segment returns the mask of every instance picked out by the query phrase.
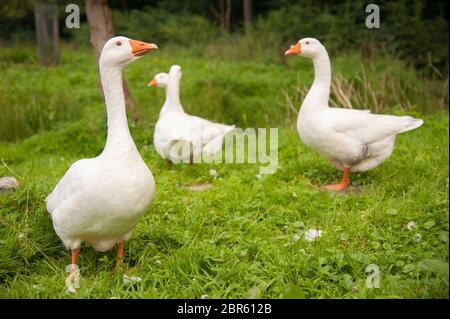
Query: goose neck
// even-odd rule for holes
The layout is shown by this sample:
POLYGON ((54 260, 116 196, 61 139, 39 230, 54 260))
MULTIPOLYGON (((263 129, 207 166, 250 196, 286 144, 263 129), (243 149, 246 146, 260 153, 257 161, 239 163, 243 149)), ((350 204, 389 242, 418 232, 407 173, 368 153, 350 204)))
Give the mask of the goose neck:
POLYGON ((100 68, 101 81, 105 100, 107 115, 107 140, 103 154, 121 154, 136 150, 136 148, 130 133, 128 126, 125 107, 125 100, 123 91, 122 72, 120 68, 100 68))
POLYGON ((324 49, 324 51, 313 59, 314 70, 315 74, 314 79, 312 86, 307 95, 303 104, 310 105, 314 105, 315 108, 328 107, 329 98, 330 94, 331 78, 331 66, 329 58, 327 53, 324 49))
POLYGON ((166 98, 165 105, 169 111, 177 111, 184 112, 184 111, 181 104, 180 99, 179 87, 180 83, 179 79, 174 78, 170 78, 168 84, 166 88, 166 98))

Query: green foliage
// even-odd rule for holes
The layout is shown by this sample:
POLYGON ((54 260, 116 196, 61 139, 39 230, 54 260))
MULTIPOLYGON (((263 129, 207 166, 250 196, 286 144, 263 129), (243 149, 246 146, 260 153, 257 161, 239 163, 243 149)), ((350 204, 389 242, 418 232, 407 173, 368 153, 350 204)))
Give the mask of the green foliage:
POLYGON ((339 173, 324 160, 301 143, 295 130, 286 126, 279 129, 279 170, 274 174, 257 179, 258 165, 205 164, 168 166, 153 149, 151 120, 131 127, 131 133, 144 159, 153 172, 156 180, 157 192, 147 214, 138 225, 125 250, 126 275, 141 277, 142 281, 131 285, 124 282, 122 275, 111 275, 115 259, 115 252, 99 253, 87 246, 82 247, 79 262, 82 277, 81 287, 75 295, 66 293, 64 268, 71 262, 69 254, 53 231, 51 220, 45 209, 44 198, 74 160, 98 155, 104 144, 103 117, 95 111, 77 123, 35 136, 20 143, 0 145, 0 156, 7 166, 0 164, 0 175, 15 175, 22 186, 14 193, 0 194, 0 298, 199 298, 205 294, 212 298, 353 298, 448 298, 448 117, 443 114, 424 116, 425 125, 419 129, 399 136, 396 149, 390 159, 380 167, 367 173, 352 175, 352 185, 349 191, 337 195, 323 190, 319 186, 339 180, 339 173), (381 272, 379 289, 366 288, 366 266, 375 263, 381 272), (323 236, 313 242, 306 241, 302 236, 310 227, 323 230, 323 236), (187 186, 198 183, 211 183, 214 187, 202 192, 191 191, 187 186), (410 231, 406 225, 414 220, 418 225, 410 231), (217 170, 217 178, 210 176, 209 169, 217 170))
MULTIPOLYGON (((153 41, 162 44, 179 44, 184 45, 201 44, 210 46, 211 40, 216 40, 212 48, 232 49, 234 44, 238 45, 236 49, 243 49, 247 53, 244 43, 252 43, 259 53, 260 48, 270 48, 262 53, 274 56, 280 46, 284 47, 303 37, 315 37, 324 42, 331 54, 371 49, 373 55, 387 52, 413 65, 429 76, 444 78, 448 76, 449 61, 448 40, 449 36, 448 18, 444 13, 448 4, 443 0, 411 0, 379 1, 381 29, 367 29, 365 25, 367 2, 362 0, 351 1, 323 0, 291 0, 278 1, 262 0, 254 1, 254 17, 252 39, 242 39, 242 1, 232 1, 232 41, 225 35, 220 33, 218 24, 208 5, 208 0, 180 1, 155 0, 150 2, 136 1, 108 1, 114 12, 113 19, 116 33, 153 41)), ((34 21, 31 1, 7 0, 0 10, 0 39, 16 41, 21 43, 34 41, 34 21)), ((79 29, 64 29, 65 7, 66 3, 51 0, 59 5, 61 33, 64 38, 71 37, 77 46, 81 44, 89 45, 88 29, 85 24, 79 29)), ((83 22, 85 18, 83 1, 74 0, 80 7, 83 22)))
POLYGON ((31 135, 41 130, 47 130, 60 124, 79 119, 84 106, 89 105, 96 101, 101 102, 97 85, 97 75, 94 68, 91 73, 77 66, 80 61, 88 68, 95 65, 85 62, 92 59, 90 50, 78 51, 78 53, 69 57, 64 53, 62 57, 62 64, 54 68, 47 68, 36 64, 33 49, 29 47, 14 47, 7 50, 3 50, 0 65, 2 76, 0 80, 0 114, 0 141, 15 141, 31 135), (84 87, 78 84, 84 83, 84 87))
MULTIPOLYGON (((116 33, 160 44, 160 49, 126 69, 125 77, 143 118, 138 125, 130 124, 131 133, 144 159, 156 176, 157 194, 146 216, 138 225, 126 249, 127 275, 141 276, 142 282, 131 285, 124 282, 122 276, 109 274, 115 259, 114 252, 98 253, 84 245, 79 261, 82 275, 81 288, 73 297, 164 298, 234 297, 289 298, 448 298, 448 106, 448 22, 441 17, 427 18, 429 2, 381 2, 382 30, 365 30, 363 2, 287 1, 256 21, 252 31, 244 36, 239 34, 221 35, 214 23, 201 15, 201 0, 186 6, 179 12, 173 9, 174 1, 160 1, 158 6, 124 12, 113 11, 116 33), (328 163, 301 143, 295 130, 296 111, 313 78, 311 61, 299 58, 282 60, 287 45, 304 36, 317 36, 329 49, 333 67, 333 103, 343 106, 338 92, 343 92, 355 107, 398 114, 408 113, 425 119, 425 124, 420 129, 400 135, 393 156, 380 167, 367 173, 352 175, 352 187, 346 193, 336 194, 321 190, 320 185, 337 181, 340 176, 328 163), (168 70, 173 63, 182 65, 181 100, 188 113, 241 127, 279 127, 279 168, 276 174, 257 178, 259 165, 167 165, 156 153, 152 144, 153 128, 164 99, 164 91, 145 86, 156 73, 168 70), (381 271, 381 289, 370 289, 365 286, 367 264, 377 264, 381 271), (323 236, 315 242, 307 242, 301 237, 310 227, 324 230, 323 236), (363 43, 375 43, 376 54, 365 61, 358 52, 363 43), (201 192, 193 192, 188 185, 209 183, 214 187, 201 192), (409 231, 406 225, 414 220, 418 225, 409 231), (209 169, 218 171, 218 178, 210 176, 209 169), (419 73, 410 63, 421 68, 419 73)), ((64 284, 65 266, 70 262, 69 255, 54 232, 43 200, 71 164, 79 158, 98 156, 104 146, 106 126, 104 105, 98 89, 98 75, 89 42, 89 30, 84 23, 81 29, 71 31, 72 44, 62 44, 62 60, 59 66, 47 68, 36 65, 35 48, 22 42, 30 38, 26 30, 10 33, 16 44, 0 47, 0 176, 14 175, 22 186, 14 193, 0 194, 0 297, 69 298, 64 284)), ((7 23, 21 18, 12 12, 7 23)))
POLYGON ((443 77, 448 74, 448 39, 449 35, 448 20, 444 18, 442 8, 431 18, 425 16, 425 7, 434 5, 425 1, 384 1, 377 3, 380 8, 380 29, 368 29, 365 25, 365 19, 368 14, 364 12, 367 3, 363 1, 318 1, 300 0, 268 12, 266 16, 260 17, 256 23, 256 31, 261 39, 265 39, 268 33, 277 38, 279 43, 292 43, 304 37, 314 37, 320 39, 331 53, 340 53, 362 48, 366 44, 370 45, 376 50, 375 54, 386 52, 393 54, 419 68, 425 68, 428 73, 443 77))
MULTIPOLYGON (((145 85, 157 73, 168 70, 172 64, 180 64, 184 70, 181 85, 182 102, 188 111, 217 121, 233 123, 243 127, 276 126, 292 121, 312 81, 314 71, 310 60, 296 57, 289 59, 285 68, 275 48, 260 47, 253 37, 244 38, 232 36, 206 45, 182 45, 160 44, 160 49, 125 71, 134 98, 143 115, 152 122, 156 120, 164 98, 164 90, 150 89, 145 85)), ((92 111, 103 112, 104 108, 98 85, 98 75, 91 47, 62 45, 62 60, 59 66, 48 68, 37 65, 34 49, 28 46, 14 46, 1 51, 0 108, 0 141, 17 141, 42 130, 48 130, 83 117, 83 113, 92 111)), ((375 56, 369 65, 355 52, 331 57, 333 65, 334 82, 338 87, 333 89, 332 103, 341 106, 345 106, 335 93, 337 88, 345 94, 356 108, 370 108, 376 112, 415 113, 430 113, 448 109, 448 82, 435 78, 427 78, 390 55, 375 56)))
POLYGON ((127 36, 149 41, 160 43, 177 43, 181 45, 190 45, 209 41, 218 35, 218 29, 212 25, 210 21, 199 15, 194 15, 181 11, 171 12, 155 8, 146 7, 141 10, 131 10, 127 12, 114 11, 113 16, 114 28, 116 34, 126 34, 127 36))

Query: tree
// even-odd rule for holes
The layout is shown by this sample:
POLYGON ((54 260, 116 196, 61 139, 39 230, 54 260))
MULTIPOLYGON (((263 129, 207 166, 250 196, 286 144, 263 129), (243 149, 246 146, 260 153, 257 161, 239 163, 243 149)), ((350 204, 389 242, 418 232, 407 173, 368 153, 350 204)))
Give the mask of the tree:
POLYGON ((58 9, 56 5, 51 3, 46 3, 36 2, 34 7, 37 45, 39 62, 43 65, 59 64, 59 39, 58 16, 58 9))
POLYGON ((244 19, 244 23, 245 31, 247 32, 251 29, 252 13, 252 0, 243 0, 243 7, 244 19))
MULTIPOLYGON (((107 0, 84 0, 85 4, 85 9, 90 32, 90 41, 95 51, 97 64, 103 47, 106 41, 115 35, 114 34, 112 20, 112 11, 108 5, 107 0)), ((123 82, 123 87, 125 98, 125 102, 132 112, 132 118, 136 123, 140 117, 139 111, 134 102, 125 80, 123 82)), ((101 89, 102 95, 104 91, 101 89)))
POLYGON ((220 26, 222 31, 225 32, 229 32, 230 30, 231 14, 231 0, 219 0, 219 7, 218 11, 214 5, 214 1, 210 2, 209 3, 210 9, 213 14, 219 21, 220 26))

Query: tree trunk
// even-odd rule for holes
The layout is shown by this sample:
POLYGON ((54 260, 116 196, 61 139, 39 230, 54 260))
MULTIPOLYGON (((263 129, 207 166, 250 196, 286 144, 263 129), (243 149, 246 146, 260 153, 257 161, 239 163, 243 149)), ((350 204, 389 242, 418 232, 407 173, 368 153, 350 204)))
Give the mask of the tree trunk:
POLYGON ((219 0, 219 10, 217 10, 212 1, 209 3, 210 9, 213 14, 219 21, 220 26, 222 31, 226 33, 230 31, 231 13, 232 6, 231 5, 231 0, 219 0))
POLYGON ((54 64, 58 64, 60 56, 59 51, 59 39, 58 16, 58 7, 54 4, 35 2, 34 7, 35 20, 37 44, 38 57, 40 64, 47 66, 54 64))
POLYGON ((243 0, 243 4, 244 20, 244 25, 246 33, 250 31, 251 27, 252 15, 252 0, 243 0))
MULTIPOLYGON (((95 52, 97 64, 103 47, 107 40, 113 37, 114 33, 112 21, 112 11, 108 5, 107 0, 84 0, 86 13, 90 32, 90 40, 95 52)), ((133 119, 136 123, 140 117, 139 111, 136 106, 127 85, 124 79, 123 84, 126 105, 131 110, 133 119)), ((101 88, 101 92, 103 96, 103 91, 101 88)))

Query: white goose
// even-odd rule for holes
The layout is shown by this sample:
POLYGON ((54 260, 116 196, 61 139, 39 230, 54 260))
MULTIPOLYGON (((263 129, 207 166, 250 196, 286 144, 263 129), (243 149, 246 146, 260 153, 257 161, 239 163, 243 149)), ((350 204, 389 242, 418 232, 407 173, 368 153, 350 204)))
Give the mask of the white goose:
POLYGON ((343 171, 343 178, 339 184, 325 186, 325 188, 338 191, 346 188, 349 184, 349 173, 369 170, 384 162, 391 154, 394 147, 396 135, 419 127, 423 124, 423 120, 405 116, 379 115, 371 114, 369 110, 358 110, 329 107, 329 100, 331 80, 331 70, 330 61, 326 49, 317 39, 309 38, 304 38, 287 50, 285 55, 301 55, 312 59, 314 64, 315 76, 313 84, 303 102, 298 116, 297 127, 300 137, 307 146, 324 156, 337 168, 343 171))
POLYGON ((185 162, 191 163, 202 155, 207 156, 211 156, 218 153, 222 147, 223 140, 226 134, 236 127, 233 125, 227 125, 216 123, 194 116, 185 113, 180 101, 179 91, 179 87, 182 74, 181 67, 177 65, 173 65, 170 69, 169 73, 158 73, 148 85, 166 88, 166 98, 155 127, 154 140, 155 149, 162 158, 167 159, 174 163, 185 162))
POLYGON ((85 241, 99 251, 106 251, 118 244, 117 253, 117 263, 121 263, 123 256, 123 242, 129 239, 135 226, 146 211, 155 191, 155 185, 153 175, 142 159, 135 145, 129 130, 127 122, 122 82, 122 72, 123 68, 157 46, 152 44, 121 37, 113 37, 105 43, 99 61, 99 67, 108 117, 107 123, 108 127, 106 144, 103 151, 98 157, 79 160, 71 166, 46 199, 47 209, 51 215, 55 231, 66 247, 72 251, 72 265, 69 277, 73 275, 81 243, 85 241))

